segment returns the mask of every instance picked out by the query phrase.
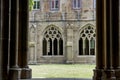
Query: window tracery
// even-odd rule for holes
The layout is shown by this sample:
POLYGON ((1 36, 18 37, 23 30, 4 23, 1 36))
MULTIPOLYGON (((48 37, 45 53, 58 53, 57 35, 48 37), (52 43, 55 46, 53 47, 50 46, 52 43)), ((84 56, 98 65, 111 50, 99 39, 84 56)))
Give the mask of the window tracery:
POLYGON ((49 28, 45 31, 43 41, 43 55, 46 56, 52 56, 63 55, 63 41, 61 32, 55 27, 53 26, 49 28))
POLYGON ((79 41, 79 55, 95 55, 95 38, 96 34, 95 33, 95 29, 93 27, 89 26, 85 28, 81 31, 79 41))

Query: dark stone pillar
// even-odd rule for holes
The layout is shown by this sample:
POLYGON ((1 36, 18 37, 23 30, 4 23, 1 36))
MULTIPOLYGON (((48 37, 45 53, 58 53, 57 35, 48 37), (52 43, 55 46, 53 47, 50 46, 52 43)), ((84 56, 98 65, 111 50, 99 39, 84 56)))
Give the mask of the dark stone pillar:
POLYGON ((0 0, 0 80, 7 80, 8 76, 7 78, 8 74, 8 42, 9 38, 8 40, 9 36, 9 0, 0 0))
MULTIPOLYGON (((0 3, 0 44, 2 44, 2 14, 3 16, 2 11, 3 13, 2 9, 3 5, 3 1, 1 0, 0 3)), ((2 45, 0 45, 0 80, 2 80, 2 76, 1 78, 2 74, 2 65, 1 67, 2 63, 2 45)))
POLYGON ((119 23, 118 25, 119 21, 119 0, 97 0, 97 52, 96 57, 97 61, 96 68, 94 71, 94 75, 93 79, 96 80, 117 80, 120 74, 118 73, 120 72, 119 67, 120 63, 119 59, 120 61, 119 46, 119 23), (103 64, 102 69, 98 71, 97 68, 101 66, 101 64, 103 64), (103 62, 100 63, 99 60, 100 62, 103 58, 103 62), (103 54, 101 59, 100 57, 101 53, 102 55, 103 54), (101 39, 101 41, 98 40, 101 39), (101 52, 100 50, 101 48, 101 52), (103 47, 100 47, 101 46, 103 47))
POLYGON ((119 0, 114 0, 116 1, 113 0, 112 3, 113 3, 112 8, 112 27, 113 25, 112 34, 113 32, 112 37, 113 41, 112 39, 113 47, 113 52, 112 50, 113 55, 112 58, 113 58, 112 62, 113 68, 115 71, 115 73, 117 80, 120 80, 120 36, 119 38, 120 34, 120 30, 119 26, 120 28, 119 23, 119 16, 120 18, 119 13, 120 15, 119 11, 119 7, 120 3, 119 5, 119 0))
MULTIPOLYGON (((116 35, 118 35, 118 33, 117 31, 115 35, 114 31, 114 30, 118 31, 116 30, 118 26, 116 26, 116 23, 115 25, 114 20, 117 21, 114 17, 113 19, 114 15, 113 14, 115 13, 113 9, 114 6, 116 6, 117 9, 117 7, 114 2, 114 1, 115 0, 105 0, 103 4, 104 6, 104 14, 103 12, 104 18, 104 23, 103 21, 104 25, 103 24, 105 33, 104 35, 105 35, 104 39, 105 43, 104 44, 106 45, 105 56, 105 66, 103 74, 103 80, 107 80, 105 79, 110 80, 116 80, 115 71, 114 67, 113 69, 114 58, 113 60, 114 53, 117 54, 118 52, 117 48, 115 49, 114 47, 118 47, 119 45, 118 43, 117 45, 115 44, 119 41, 115 42, 113 41, 117 41, 113 39, 120 38, 116 35), (113 36, 117 36, 115 37, 113 36), (115 51, 116 49, 117 51, 115 51)), ((118 0, 115 1, 115 2, 118 2, 118 0)), ((116 14, 117 16, 117 13, 116 14)))
POLYGON ((94 73, 93 80, 102 80, 102 76, 103 70, 105 66, 105 51, 104 53, 105 49, 104 40, 104 36, 105 32, 103 31, 104 29, 104 25, 103 27, 104 23, 103 25, 104 19, 104 14, 103 16, 104 11, 103 7, 104 8, 103 2, 104 3, 103 1, 105 0, 96 0, 97 3, 96 8, 97 6, 96 13, 96 70, 95 68, 94 73))
POLYGON ((10 9, 11 13, 10 11, 10 63, 9 76, 9 80, 16 80, 20 79, 20 78, 21 72, 20 74, 21 70, 18 65, 18 37, 19 23, 19 0, 11 0, 10 9))
MULTIPOLYGON (((2 0, 0 2, 0 44, 2 44, 2 39, 1 41, 2 35, 2 29, 1 31, 2 27, 2 23, 1 25, 2 21, 2 0)), ((1 67, 2 61, 2 56, 1 58, 2 54, 1 55, 2 51, 1 53, 2 47, 2 45, 0 45, 0 75, 1 76, 2 76, 2 65, 1 67)), ((2 80, 2 78, 0 77, 0 80, 2 80)))
POLYGON ((32 77, 31 70, 28 66, 28 23, 29 19, 28 21, 29 15, 29 10, 28 6, 29 4, 29 0, 20 0, 19 3, 19 11, 20 9, 19 17, 20 15, 19 19, 20 23, 19 34, 20 32, 19 37, 19 50, 20 48, 19 52, 20 50, 19 54, 20 58, 19 56, 19 63, 22 70, 21 73, 21 79, 30 79, 32 77))

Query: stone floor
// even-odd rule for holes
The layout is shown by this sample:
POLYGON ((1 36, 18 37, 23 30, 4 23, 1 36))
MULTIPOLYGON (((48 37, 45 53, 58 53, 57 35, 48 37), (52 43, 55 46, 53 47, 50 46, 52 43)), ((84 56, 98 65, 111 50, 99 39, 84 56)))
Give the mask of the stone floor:
POLYGON ((34 79, 20 79, 23 80, 93 80, 91 79, 79 78, 45 78, 47 79, 41 78, 36 78, 34 79))

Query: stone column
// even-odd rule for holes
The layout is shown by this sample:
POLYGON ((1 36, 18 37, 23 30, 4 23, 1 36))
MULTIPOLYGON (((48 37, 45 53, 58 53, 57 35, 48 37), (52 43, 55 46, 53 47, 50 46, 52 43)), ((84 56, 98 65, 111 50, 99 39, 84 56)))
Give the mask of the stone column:
POLYGON ((9 53, 8 48, 9 34, 9 0, 0 0, 0 80, 7 80, 8 76, 7 78, 8 74, 8 51, 9 53))
POLYGON ((117 15, 119 15, 118 11, 119 11, 118 7, 119 0, 113 1, 115 0, 97 0, 97 45, 96 62, 97 62, 96 65, 96 69, 94 71, 94 75, 93 79, 96 80, 116 80, 118 76, 120 71, 119 70, 119 64, 120 64, 118 60, 119 60, 120 56, 119 58, 119 24, 118 26, 119 20, 118 21, 119 16, 117 15))
POLYGON ((94 71, 94 73, 93 80, 102 80, 102 74, 104 67, 105 61, 104 63, 105 59, 104 56, 105 58, 104 51, 105 48, 104 43, 104 34, 103 29, 104 31, 103 20, 104 17, 103 12, 104 12, 103 8, 104 8, 103 4, 103 0, 97 0, 97 4, 96 7, 97 5, 96 14, 97 19, 96 22, 96 67, 94 71))
POLYGON ((105 65, 103 73, 103 79, 106 80, 106 79, 109 80, 116 80, 114 68, 113 70, 112 59, 113 61, 112 57, 114 56, 113 52, 115 46, 116 48, 115 44, 114 46, 112 45, 116 42, 112 42, 115 40, 113 40, 113 36, 116 36, 116 34, 114 34, 113 30, 117 28, 118 27, 113 25, 115 25, 113 21, 114 17, 113 19, 113 11, 112 13, 113 9, 112 10, 114 2, 113 4, 112 1, 114 0, 104 0, 103 2, 104 8, 103 6, 104 10, 103 8, 104 11, 103 12, 104 22, 101 23, 103 23, 104 31, 104 36, 105 34, 104 38, 105 52, 104 50, 105 58, 105 65))
POLYGON ((19 31, 19 50, 20 48, 19 52, 20 50, 19 55, 20 56, 19 59, 20 61, 19 62, 21 69, 22 67, 21 75, 21 79, 30 79, 32 75, 31 74, 31 70, 28 66, 28 23, 29 11, 28 7, 29 3, 29 0, 19 0, 19 9, 20 11, 19 16, 20 16, 19 20, 20 24, 19 31))
POLYGON ((111 15, 112 20, 111 18, 112 24, 111 22, 112 30, 112 46, 113 44, 112 51, 113 55, 112 56, 112 64, 113 68, 115 71, 115 75, 117 80, 120 80, 120 30, 119 26, 120 28, 119 24, 120 26, 119 21, 120 17, 119 13, 120 15, 119 10, 120 1, 118 0, 115 1, 113 0, 112 1, 111 3, 114 3, 110 6, 112 6, 111 10, 112 8, 111 15))
POLYGON ((9 76, 9 80, 15 80, 20 79, 21 70, 18 65, 18 36, 19 22, 19 0, 11 0, 10 5, 10 34, 9 32, 10 36, 10 48, 9 46, 10 50, 10 59, 9 57, 10 63, 9 76))
MULTIPOLYGON (((2 44, 2 29, 1 31, 2 27, 2 23, 1 25, 2 21, 2 14, 3 16, 2 11, 2 7, 3 7, 2 3, 3 5, 2 0, 0 2, 0 44, 2 44)), ((2 45, 0 45, 0 65, 2 65, 2 56, 1 58, 2 55, 2 51, 1 53, 2 47, 2 45)), ((0 66, 0 76, 2 76, 2 66, 0 66)), ((0 80, 2 80, 2 77, 0 77, 0 80)))
MULTIPOLYGON (((117 29, 117 33, 119 29, 119 34, 116 34, 118 35, 113 37, 116 37, 116 44, 115 45, 119 44, 119 46, 115 48, 118 48, 114 51, 117 51, 115 53, 117 54, 115 54, 113 59, 114 59, 113 63, 114 61, 113 65, 115 66, 113 66, 116 70, 115 69, 116 78, 119 80, 120 79, 120 5, 120 1, 118 2, 116 2, 116 6, 118 6, 119 6, 119 8, 117 7, 117 9, 113 9, 117 12, 117 15, 114 14, 116 19, 116 16, 118 21, 116 23, 117 26, 119 25, 119 27, 117 27, 117 29), (119 12, 117 11, 118 9, 119 11, 119 12), (119 19, 118 17, 119 14, 119 19), (119 38, 117 38, 118 36, 119 38)), ((114 32, 115 34, 115 31, 114 32)))

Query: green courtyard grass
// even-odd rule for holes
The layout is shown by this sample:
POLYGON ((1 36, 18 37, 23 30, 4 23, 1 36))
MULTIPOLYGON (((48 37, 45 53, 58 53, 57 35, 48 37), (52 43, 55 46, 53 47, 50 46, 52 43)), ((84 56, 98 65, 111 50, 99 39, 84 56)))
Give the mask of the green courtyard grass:
POLYGON ((93 74, 93 70, 95 67, 95 65, 87 64, 43 64, 39 65, 29 65, 32 70, 32 78, 92 78, 93 74))

